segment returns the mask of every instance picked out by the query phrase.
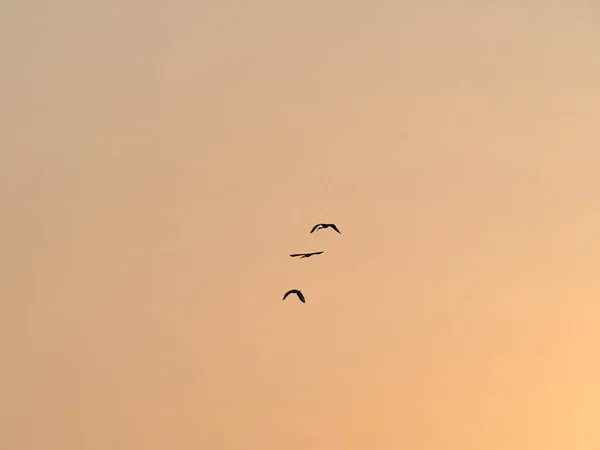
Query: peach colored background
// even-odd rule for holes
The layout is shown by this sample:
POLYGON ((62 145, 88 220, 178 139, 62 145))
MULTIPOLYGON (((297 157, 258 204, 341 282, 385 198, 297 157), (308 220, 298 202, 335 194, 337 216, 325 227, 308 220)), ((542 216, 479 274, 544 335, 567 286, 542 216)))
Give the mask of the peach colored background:
POLYGON ((593 1, 287 1, 9 1, 1 7, 0 138, 0 448, 7 450, 598 450, 600 444, 600 8, 593 1), (335 221, 343 232, 307 233, 319 221, 335 221), (280 300, 289 288, 302 288, 308 302, 280 300), (324 249, 325 254, 298 262, 287 254, 324 249))

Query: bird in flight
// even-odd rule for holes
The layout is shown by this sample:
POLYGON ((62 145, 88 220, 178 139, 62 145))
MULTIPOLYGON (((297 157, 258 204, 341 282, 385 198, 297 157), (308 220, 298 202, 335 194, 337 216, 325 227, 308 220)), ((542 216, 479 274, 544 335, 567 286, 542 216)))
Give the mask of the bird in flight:
POLYGON ((293 294, 297 294, 297 295, 301 302, 305 303, 305 298, 303 294, 300 290, 294 289, 292 289, 285 293, 283 300, 285 300, 288 295, 293 294))
POLYGON ((323 224, 318 224, 313 227, 310 232, 311 233, 320 229, 325 229, 330 227, 340 234, 342 234, 341 233, 335 224, 327 224, 321 223, 323 224))
POLYGON ((291 257, 296 257, 300 256, 300 259, 307 258, 314 255, 318 255, 323 253, 323 251, 320 251, 316 252, 306 253, 292 254, 288 255, 291 257))

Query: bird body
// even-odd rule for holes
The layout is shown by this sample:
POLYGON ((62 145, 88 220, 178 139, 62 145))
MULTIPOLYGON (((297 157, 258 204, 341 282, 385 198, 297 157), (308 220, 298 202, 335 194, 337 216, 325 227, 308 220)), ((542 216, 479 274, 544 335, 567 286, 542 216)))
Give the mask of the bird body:
POLYGON ((335 224, 328 224, 323 223, 315 225, 311 230, 310 233, 312 233, 321 229, 331 228, 333 229, 340 234, 342 234, 341 233, 335 224))
POLYGON ((305 298, 303 294, 300 290, 294 289, 292 289, 285 293, 283 300, 284 300, 291 294, 296 294, 300 300, 301 302, 305 303, 305 298))
POLYGON ((291 257, 300 257, 300 259, 307 258, 314 255, 318 255, 324 253, 323 251, 320 251, 316 252, 306 253, 292 254, 288 255, 291 257))

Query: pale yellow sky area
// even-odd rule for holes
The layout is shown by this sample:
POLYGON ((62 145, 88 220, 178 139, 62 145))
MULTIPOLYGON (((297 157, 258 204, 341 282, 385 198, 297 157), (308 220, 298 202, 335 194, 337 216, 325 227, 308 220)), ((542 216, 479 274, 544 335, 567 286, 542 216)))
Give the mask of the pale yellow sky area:
POLYGON ((0 450, 599 450, 600 435, 600 7, 592 1, 342 1, 252 2, 11 0, 0 8, 0 251, 0 450), (317 222, 336 222, 342 233, 309 230, 317 222), (303 289, 307 303, 281 296, 291 288, 303 289), (288 254, 319 250, 325 253, 300 262, 288 254))

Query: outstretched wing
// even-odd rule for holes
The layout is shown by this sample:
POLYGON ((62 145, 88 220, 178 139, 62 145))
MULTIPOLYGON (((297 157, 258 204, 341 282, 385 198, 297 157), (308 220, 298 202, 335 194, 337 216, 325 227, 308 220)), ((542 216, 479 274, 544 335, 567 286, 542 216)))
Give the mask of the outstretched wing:
POLYGON ((312 233, 320 227, 322 226, 322 224, 318 224, 316 225, 311 229, 310 233, 312 233))
POLYGON ((288 290, 290 291, 286 292, 283 298, 284 301, 290 294, 295 293, 296 293, 296 290, 288 290))
POLYGON ((304 256, 304 254, 291 254, 288 256, 293 257, 304 256))
POLYGON ((305 298, 302 292, 298 291, 297 294, 300 300, 304 303, 305 303, 305 298))
POLYGON ((331 228, 332 228, 340 234, 341 234, 341 233, 335 224, 330 224, 331 228))
POLYGON ((317 251, 319 252, 314 252, 310 253, 311 257, 313 255, 318 255, 324 253, 324 251, 317 251))

